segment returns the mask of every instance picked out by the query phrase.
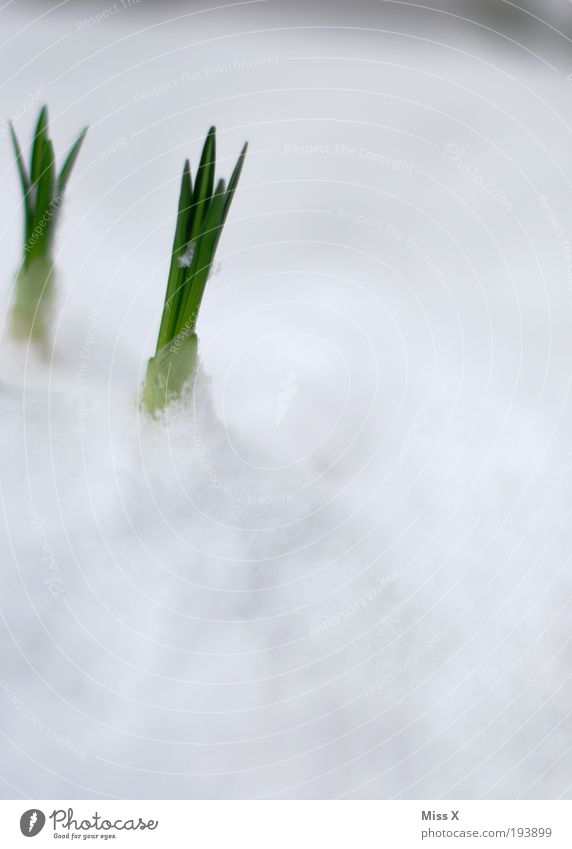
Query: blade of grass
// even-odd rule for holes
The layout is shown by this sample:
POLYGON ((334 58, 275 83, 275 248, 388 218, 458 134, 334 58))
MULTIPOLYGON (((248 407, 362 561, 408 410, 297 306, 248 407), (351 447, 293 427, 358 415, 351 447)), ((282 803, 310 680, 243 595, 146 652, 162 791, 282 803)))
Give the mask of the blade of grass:
POLYGON ((31 158, 30 177, 32 185, 37 183, 42 171, 42 164, 44 157, 44 146, 47 135, 47 130, 48 116, 47 107, 44 105, 41 109, 39 115, 34 135, 34 139, 31 158))
POLYGON ((223 224, 226 220, 238 183, 242 170, 248 147, 248 143, 245 143, 242 149, 230 179, 229 182, 224 203, 223 224))
POLYGON ((42 145, 43 153, 41 168, 36 182, 37 188, 33 235, 37 237, 35 243, 33 253, 41 254, 46 252, 50 242, 53 231, 51 220, 52 214, 51 206, 53 197, 55 174, 55 162, 53 146, 50 140, 45 140, 42 145))
POLYGON ((213 193, 215 173, 216 147, 216 129, 213 125, 209 130, 204 144, 198 169, 193 198, 194 213, 191 238, 195 240, 201 231, 201 226, 213 193))
POLYGON ((24 244, 26 244, 30 236, 33 224, 32 206, 30 193, 31 188, 22 153, 12 123, 9 121, 9 129, 16 160, 19 177, 23 194, 25 223, 24 234, 24 244))
POLYGON ((180 264, 180 260, 186 249, 192 224, 193 211, 192 202, 192 185, 189 160, 186 160, 183 171, 179 199, 176 227, 164 306, 158 338, 157 351, 169 343, 176 333, 175 329, 180 302, 183 295, 187 269, 180 264))
POLYGON ((218 184, 210 204, 202 233, 198 241, 197 247, 186 283, 184 297, 181 304, 179 322, 177 328, 179 333, 185 330, 194 330, 196 323, 200 306, 223 225, 223 215, 225 195, 225 182, 222 178, 218 184))
POLYGON ((68 153, 60 172, 57 181, 56 193, 59 200, 61 201, 68 181, 80 151, 89 127, 85 127, 80 134, 68 153))

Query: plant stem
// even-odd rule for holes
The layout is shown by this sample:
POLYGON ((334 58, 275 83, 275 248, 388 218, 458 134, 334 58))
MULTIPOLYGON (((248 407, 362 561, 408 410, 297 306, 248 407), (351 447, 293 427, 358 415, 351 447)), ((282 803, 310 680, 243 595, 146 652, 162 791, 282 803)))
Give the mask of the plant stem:
POLYGON ((165 346, 149 359, 142 395, 142 403, 147 412, 154 416, 166 407, 170 401, 180 396, 185 386, 194 375, 198 360, 198 339, 196 333, 191 332, 187 334, 181 334, 171 343, 165 346))
POLYGON ((39 256, 22 266, 15 279, 15 291, 10 318, 11 331, 14 338, 24 341, 30 340, 42 347, 47 345, 49 323, 54 296, 54 265, 50 256, 39 256))

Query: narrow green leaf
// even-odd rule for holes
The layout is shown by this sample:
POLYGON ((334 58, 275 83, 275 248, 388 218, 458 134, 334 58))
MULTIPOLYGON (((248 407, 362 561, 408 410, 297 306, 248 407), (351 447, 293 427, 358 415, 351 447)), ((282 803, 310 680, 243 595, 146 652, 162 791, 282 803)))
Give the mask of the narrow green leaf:
POLYGON ((197 246, 192 265, 189 269, 177 327, 178 334, 184 330, 194 330, 196 323, 200 306, 220 236, 222 232, 225 194, 225 181, 220 179, 212 198, 197 246))
POLYGON ((248 142, 244 144, 230 179, 224 204, 223 223, 225 223, 232 201, 242 170, 248 147, 248 142))
POLYGON ((216 129, 213 125, 209 131, 203 147, 194 190, 193 199, 194 212, 191 238, 196 239, 201 231, 201 226, 206 214, 213 192, 215 175, 216 145, 216 129))
POLYGON ((55 179, 55 162, 53 146, 50 140, 45 139, 42 146, 43 150, 43 155, 36 183, 36 195, 33 230, 31 236, 34 241, 30 251, 34 254, 42 254, 47 252, 53 233, 53 217, 56 211, 52 207, 55 179))
POLYGON ((31 158, 30 175, 31 183, 36 184, 40 176, 42 169, 42 164, 44 157, 44 145, 47 138, 48 115, 47 108, 44 104, 40 111, 35 131, 31 158))
POLYGON ((23 157, 15 131, 11 122, 9 122, 9 129, 18 169, 23 195, 26 197, 29 193, 30 189, 30 185, 23 157))
POLYGON ((68 153, 60 172, 57 181, 56 193, 60 204, 63 197, 66 187, 68 181, 80 151, 89 127, 85 127, 80 134, 68 153))
POLYGON ((9 121, 9 129, 16 160, 17 167, 23 195, 25 227, 24 228, 24 243, 26 243, 31 231, 32 223, 32 212, 30 192, 31 188, 22 153, 12 123, 9 121))
POLYGON ((157 345, 157 352, 170 342, 175 334, 180 302, 183 297, 187 269, 179 262, 187 247, 192 223, 192 186, 189 160, 185 160, 179 197, 176 227, 164 305, 157 345))

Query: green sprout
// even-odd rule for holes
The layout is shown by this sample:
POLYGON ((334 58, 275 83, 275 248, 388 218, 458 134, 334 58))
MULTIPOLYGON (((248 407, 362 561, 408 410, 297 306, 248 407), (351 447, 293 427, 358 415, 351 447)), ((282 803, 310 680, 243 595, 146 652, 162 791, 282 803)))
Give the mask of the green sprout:
POLYGON ((247 150, 247 143, 243 147, 227 186, 222 178, 215 183, 216 150, 215 127, 211 127, 205 140, 193 190, 189 160, 185 162, 182 176, 175 233, 163 310, 155 354, 149 360, 141 399, 143 407, 152 415, 156 415, 172 400, 179 397, 194 373, 197 361, 197 337, 195 329, 200 305, 222 231, 238 182, 247 150))
POLYGON ((11 316, 12 332, 18 338, 29 340, 42 344, 46 341, 49 312, 53 297, 54 279, 54 265, 52 257, 52 249, 59 212, 65 196, 67 184, 88 129, 83 129, 69 151, 58 174, 56 170, 53 144, 48 135, 48 113, 45 104, 40 111, 35 130, 28 170, 12 124, 9 125, 23 197, 24 227, 23 256, 15 282, 15 293, 11 316))

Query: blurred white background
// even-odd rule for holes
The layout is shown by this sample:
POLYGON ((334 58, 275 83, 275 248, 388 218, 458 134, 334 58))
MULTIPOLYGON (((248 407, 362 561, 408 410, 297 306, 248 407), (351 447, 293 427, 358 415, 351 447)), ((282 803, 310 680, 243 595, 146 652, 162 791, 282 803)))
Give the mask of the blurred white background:
MULTIPOLYGON (((7 3, 0 9, 2 113, 28 145, 39 102, 49 103, 51 131, 60 156, 84 123, 91 125, 62 218, 56 252, 59 289, 51 360, 4 340, 0 351, 3 541, 0 664, 0 773, 3 795, 49 798, 357 797, 571 797, 570 608, 571 480, 570 323, 572 319, 571 176, 572 73, 570 3, 446 2, 282 3, 272 0, 211 5, 140 2, 70 3, 7 3), (220 171, 228 174, 245 139, 251 147, 199 319, 202 367, 192 399, 155 424, 137 414, 137 390, 157 333, 167 274, 181 164, 187 155, 195 165, 210 124, 218 126, 220 171)), ((22 209, 12 152, 4 123, 0 126, 3 319, 20 253, 22 209)))

